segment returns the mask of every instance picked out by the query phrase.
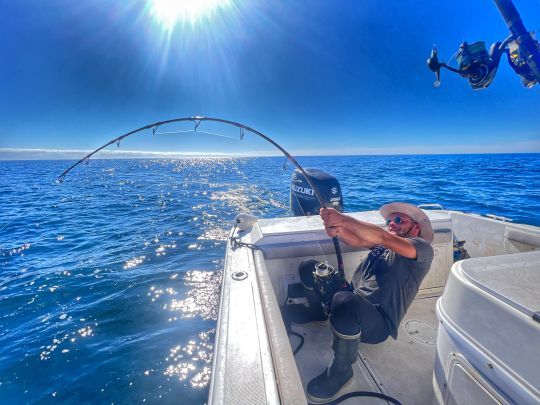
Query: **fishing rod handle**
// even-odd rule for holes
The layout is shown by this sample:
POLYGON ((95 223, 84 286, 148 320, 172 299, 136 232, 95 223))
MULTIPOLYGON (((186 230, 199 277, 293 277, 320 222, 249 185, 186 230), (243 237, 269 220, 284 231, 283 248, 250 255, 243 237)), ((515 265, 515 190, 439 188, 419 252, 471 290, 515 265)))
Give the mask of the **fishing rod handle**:
POLYGON ((341 249, 338 237, 337 236, 332 238, 338 261, 338 270, 343 279, 345 279, 344 268, 344 264, 343 262, 341 249))

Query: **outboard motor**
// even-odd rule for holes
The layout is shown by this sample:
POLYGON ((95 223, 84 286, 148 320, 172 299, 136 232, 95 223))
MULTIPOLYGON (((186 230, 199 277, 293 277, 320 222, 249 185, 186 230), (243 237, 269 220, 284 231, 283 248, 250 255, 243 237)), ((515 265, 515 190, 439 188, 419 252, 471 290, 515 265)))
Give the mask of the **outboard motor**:
MULTIPOLYGON (((290 208, 294 216, 314 215, 318 215, 321 207, 316 195, 310 184, 299 169, 295 169, 291 181, 290 204, 290 208)), ((306 174, 309 176, 309 180, 316 186, 321 196, 326 207, 332 207, 343 213, 343 200, 341 187, 337 179, 333 176, 319 169, 305 169, 306 174)))

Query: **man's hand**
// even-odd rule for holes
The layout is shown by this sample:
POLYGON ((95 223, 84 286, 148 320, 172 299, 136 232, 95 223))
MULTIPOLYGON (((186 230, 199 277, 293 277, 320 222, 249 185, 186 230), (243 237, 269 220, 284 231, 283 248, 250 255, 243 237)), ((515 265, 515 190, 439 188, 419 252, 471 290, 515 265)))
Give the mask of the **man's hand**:
POLYGON ((332 208, 320 208, 320 215, 326 230, 327 234, 331 237, 335 237, 339 235, 339 231, 343 224, 344 220, 344 215, 332 208))
POLYGON ((338 237, 349 246, 360 247, 370 246, 372 244, 361 236, 363 231, 363 224, 349 216, 341 213, 332 208, 322 208, 320 211, 320 215, 325 227, 328 236, 333 237, 338 237))

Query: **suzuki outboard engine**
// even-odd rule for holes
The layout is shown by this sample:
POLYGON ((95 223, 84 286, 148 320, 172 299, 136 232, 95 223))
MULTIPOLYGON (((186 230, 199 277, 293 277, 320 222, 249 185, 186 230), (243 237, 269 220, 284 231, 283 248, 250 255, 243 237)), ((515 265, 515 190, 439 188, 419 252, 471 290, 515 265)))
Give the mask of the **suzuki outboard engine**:
MULTIPOLYGON (((290 199, 290 209, 295 216, 314 215, 318 215, 321 207, 316 195, 310 184, 300 170, 296 169, 292 175, 290 199)), ((319 169, 305 169, 306 174, 309 176, 309 180, 315 185, 320 194, 326 207, 332 207, 343 213, 343 199, 340 185, 337 179, 333 176, 319 169)))

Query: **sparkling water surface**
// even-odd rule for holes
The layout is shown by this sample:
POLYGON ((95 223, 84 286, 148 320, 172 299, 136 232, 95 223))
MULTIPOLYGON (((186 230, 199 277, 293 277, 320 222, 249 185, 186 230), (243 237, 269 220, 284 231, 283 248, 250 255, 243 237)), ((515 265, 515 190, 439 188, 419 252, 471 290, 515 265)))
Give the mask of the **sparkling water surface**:
MULTIPOLYGON (((287 216, 291 165, 283 169, 284 158, 218 158, 174 160, 96 160, 71 172, 62 185, 54 180, 72 161, 2 161, 0 165, 0 403, 206 403, 210 381, 221 274, 227 234, 237 213, 246 211, 261 217, 287 216)), ((334 175, 341 181, 346 211, 377 209, 381 204, 397 200, 414 203, 439 203, 449 209, 504 216, 517 222, 540 226, 540 154, 508 155, 305 157, 298 160, 306 167, 316 167, 334 175)))

